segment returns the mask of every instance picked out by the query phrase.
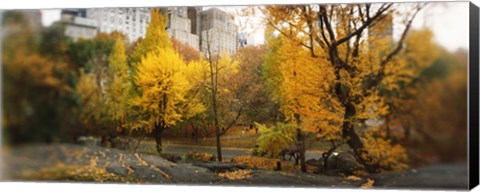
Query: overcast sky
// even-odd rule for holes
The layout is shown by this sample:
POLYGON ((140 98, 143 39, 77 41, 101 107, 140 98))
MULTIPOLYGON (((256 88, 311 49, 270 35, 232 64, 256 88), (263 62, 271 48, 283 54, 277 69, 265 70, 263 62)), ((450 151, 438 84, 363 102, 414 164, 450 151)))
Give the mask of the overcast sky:
MULTIPOLYGON (((432 7, 424 10, 418 15, 413 25, 414 27, 419 28, 425 26, 431 28, 434 33, 435 38, 438 43, 449 50, 454 51, 460 48, 468 49, 469 40, 468 37, 469 36, 468 19, 469 13, 468 2, 444 2, 442 3, 431 3, 432 7)), ((42 21, 45 26, 49 25, 53 22, 59 20, 60 16, 60 10, 42 10, 42 21)), ((257 28, 255 31, 247 29, 251 32, 253 31, 257 43, 263 42, 263 28, 257 28)), ((240 9, 237 7, 218 7, 233 14, 235 13, 235 9, 240 9)), ((238 24, 242 23, 242 21, 237 19, 238 24)))

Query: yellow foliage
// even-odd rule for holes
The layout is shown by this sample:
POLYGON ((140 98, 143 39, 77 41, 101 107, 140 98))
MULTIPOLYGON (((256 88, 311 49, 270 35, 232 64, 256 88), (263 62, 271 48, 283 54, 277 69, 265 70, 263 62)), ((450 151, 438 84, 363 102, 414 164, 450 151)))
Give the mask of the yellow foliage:
POLYGON ((111 121, 118 123, 124 123, 127 113, 130 109, 129 104, 131 96, 129 92, 131 91, 130 73, 127 64, 127 58, 125 53, 125 49, 123 41, 118 38, 115 43, 112 51, 109 57, 109 78, 107 84, 107 95, 105 103, 106 103, 107 113, 111 121))
POLYGON ((162 13, 157 9, 153 9, 150 16, 151 20, 147 28, 146 34, 144 39, 142 40, 140 45, 136 48, 134 52, 131 56, 131 62, 136 65, 148 52, 159 50, 159 48, 174 48, 166 30, 166 25, 168 21, 166 14, 162 13))
POLYGON ((277 125, 270 127, 261 124, 255 123, 255 127, 259 129, 260 136, 257 138, 258 150, 259 154, 264 152, 268 154, 278 155, 282 150, 290 148, 295 144, 296 128, 295 124, 287 124, 277 123, 277 125))
POLYGON ((80 79, 76 86, 76 92, 80 94, 80 100, 82 101, 82 105, 80 114, 79 118, 84 125, 88 125, 94 123, 100 119, 102 115, 100 110, 99 105, 103 104, 100 97, 100 88, 96 80, 95 75, 91 74, 87 74, 82 71, 80 75, 80 79))
POLYGON ((340 133, 341 117, 343 110, 341 104, 337 99, 333 97, 328 93, 331 88, 334 81, 334 76, 332 68, 328 66, 328 62, 322 59, 312 58, 306 50, 298 48, 295 42, 282 37, 282 44, 278 51, 278 67, 281 72, 282 80, 279 85, 282 104, 281 109, 289 121, 295 122, 294 114, 299 114, 302 121, 300 126, 303 131, 320 133, 320 136, 329 139, 335 139, 340 133))
POLYGON ((280 109, 288 121, 296 123, 302 131, 316 133, 318 137, 328 140, 342 139, 348 143, 351 148, 362 153, 356 157, 361 160, 372 159, 366 167, 371 172, 375 172, 379 168, 398 170, 404 168, 407 157, 403 148, 399 145, 392 145, 378 136, 378 134, 363 136, 364 130, 354 130, 366 127, 365 121, 372 119, 383 119, 391 112, 388 104, 391 93, 403 91, 401 87, 417 78, 424 68, 430 65, 438 55, 434 45, 431 32, 427 29, 416 31, 410 31, 410 23, 421 6, 413 6, 411 10, 397 11, 395 6, 384 5, 385 9, 373 9, 365 5, 336 5, 268 6, 259 8, 265 16, 266 22, 270 27, 266 38, 274 56, 267 57, 267 68, 274 77, 273 62, 279 71, 274 79, 278 84, 278 91, 274 91, 281 105, 280 109), (390 33, 393 23, 393 18, 405 17, 406 21, 400 42, 395 42, 390 33), (361 14, 352 14, 356 10, 364 12, 370 11, 382 16, 373 19, 361 14), (279 36, 274 39, 273 31, 278 32, 279 36), (356 138, 363 138, 359 142, 356 138), (358 141, 347 142, 354 139, 358 141))
POLYGON ((150 129, 154 127, 154 124, 163 124, 166 126, 170 126, 175 125, 176 122, 181 120, 182 116, 180 105, 186 101, 185 96, 190 86, 183 72, 186 66, 178 54, 171 49, 161 49, 157 51, 148 53, 141 61, 137 67, 137 72, 138 74, 135 79, 136 84, 142 93, 138 98, 134 100, 135 104, 148 113, 152 115, 146 120, 151 124, 150 129))
POLYGON ((372 161, 377 162, 382 166, 383 170, 388 171, 395 171, 402 170, 407 168, 408 158, 405 148, 398 144, 391 144, 391 141, 383 139, 382 137, 373 137, 371 133, 367 133, 364 138, 362 138, 365 148, 368 152, 370 158, 372 158, 372 161))

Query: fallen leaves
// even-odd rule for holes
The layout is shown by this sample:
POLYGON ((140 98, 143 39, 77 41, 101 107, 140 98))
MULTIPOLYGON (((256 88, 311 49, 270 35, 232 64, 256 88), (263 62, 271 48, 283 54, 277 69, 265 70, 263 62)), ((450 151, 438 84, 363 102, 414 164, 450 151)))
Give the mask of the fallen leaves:
POLYGON ((107 172, 104 168, 100 168, 94 167, 88 165, 84 166, 80 166, 66 165, 60 163, 53 167, 41 168, 42 169, 23 171, 20 177, 22 179, 37 181, 39 180, 44 181, 83 181, 106 182, 129 182, 138 183, 142 181, 131 177, 126 177, 107 172))
POLYGON ((346 179, 354 181, 359 181, 362 179, 360 177, 353 175, 349 175, 351 176, 346 177, 346 179))
POLYGON ((188 159, 204 161, 214 161, 216 157, 215 156, 215 155, 208 153, 192 152, 188 153, 184 156, 188 159))
POLYGON ((372 188, 375 182, 373 179, 368 178, 366 183, 365 183, 360 186, 360 188, 365 189, 372 188))
POLYGON ((217 174, 221 177, 223 177, 230 180, 239 180, 249 178, 253 177, 252 176, 252 171, 250 170, 238 170, 229 172, 221 173, 217 174))
POLYGON ((274 170, 276 167, 277 160, 263 157, 247 156, 239 156, 232 158, 231 162, 234 163, 243 164, 248 167, 255 168, 266 169, 270 170, 274 170))
POLYGON ((140 163, 141 166, 148 166, 149 164, 145 161, 142 159, 141 158, 136 152, 135 155, 135 156, 140 163))

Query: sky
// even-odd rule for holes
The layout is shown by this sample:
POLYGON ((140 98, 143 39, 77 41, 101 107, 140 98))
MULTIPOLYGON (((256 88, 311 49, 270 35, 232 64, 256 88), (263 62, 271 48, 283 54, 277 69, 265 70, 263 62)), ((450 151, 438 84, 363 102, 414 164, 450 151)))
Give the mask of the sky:
MULTIPOLYGON (((469 35, 469 28, 468 19, 469 13, 468 2, 443 2, 441 3, 431 3, 429 8, 424 10, 418 15, 413 24, 413 28, 420 28, 426 26, 430 28, 434 34, 436 42, 450 51, 454 51, 460 48, 468 49, 469 41, 468 37, 469 35)), ((51 9, 53 10, 42 10, 42 21, 45 26, 49 25, 60 18, 60 10, 51 9)), ((263 43, 263 28, 259 27, 255 28, 248 27, 244 30, 255 36, 255 43, 263 43)), ((242 7, 217 7, 233 14, 242 7)), ((241 18, 237 18, 236 21, 238 25, 245 25, 246 20, 241 18)), ((252 22, 258 23, 262 18, 254 18, 252 22)))

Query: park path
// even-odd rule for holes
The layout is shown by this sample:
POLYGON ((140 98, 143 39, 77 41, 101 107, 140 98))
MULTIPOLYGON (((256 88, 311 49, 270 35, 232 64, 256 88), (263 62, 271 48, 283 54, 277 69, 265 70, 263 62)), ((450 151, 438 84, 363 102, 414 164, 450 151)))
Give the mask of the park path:
MULTIPOLYGON (((169 144, 164 149, 166 153, 168 153, 176 155, 183 155, 189 152, 197 152, 206 153, 217 154, 216 147, 208 146, 201 146, 185 145, 173 144, 169 144)), ((252 149, 240 148, 235 148, 226 147, 222 148, 222 156, 225 160, 229 160, 236 156, 246 155, 250 155, 250 153, 252 149)), ((322 152, 320 151, 307 151, 306 154, 306 159, 317 159, 321 157, 322 152)))

